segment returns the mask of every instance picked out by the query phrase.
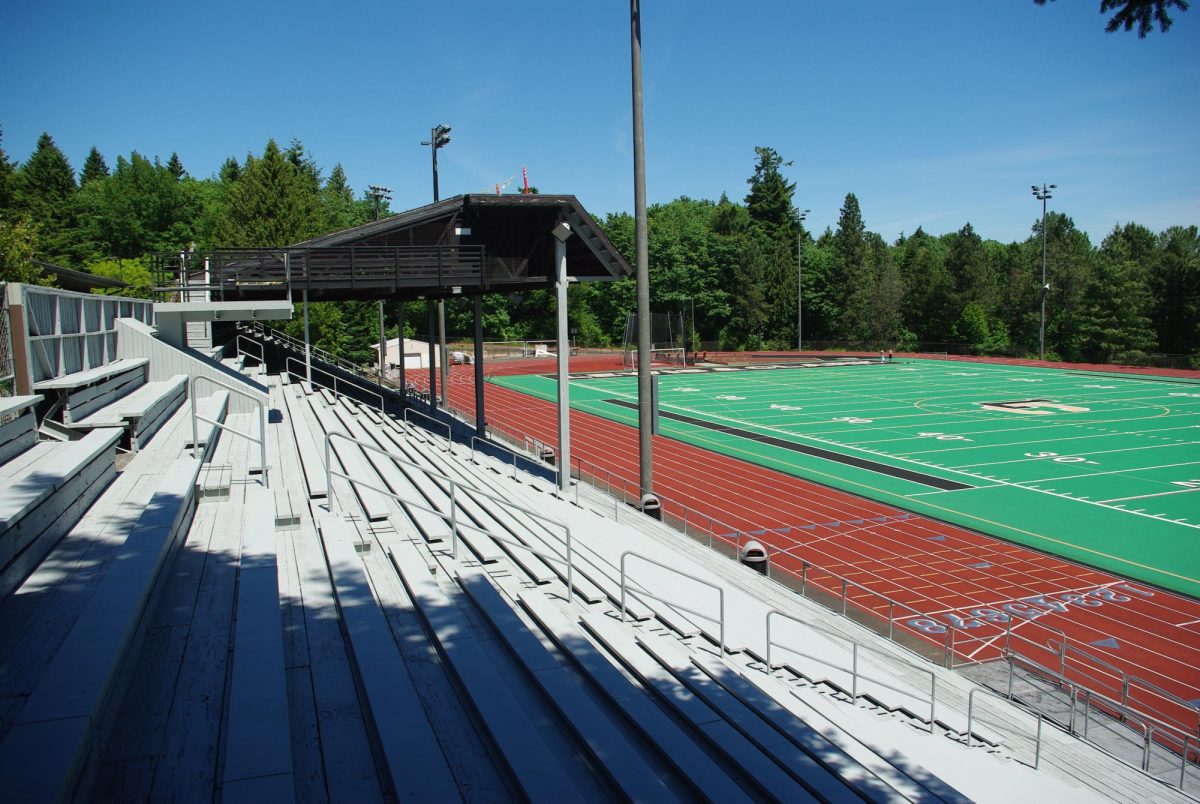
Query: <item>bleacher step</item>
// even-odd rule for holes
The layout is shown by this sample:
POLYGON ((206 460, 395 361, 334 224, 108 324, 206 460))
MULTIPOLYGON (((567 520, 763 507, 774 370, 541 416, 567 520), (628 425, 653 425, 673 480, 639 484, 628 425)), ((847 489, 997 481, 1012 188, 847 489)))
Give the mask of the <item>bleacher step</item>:
POLYGON ((612 781, 632 801, 658 801, 676 798, 659 777, 659 771, 647 762, 633 740, 617 724, 612 716, 588 696, 581 694, 575 673, 563 665, 522 622, 510 605, 479 570, 460 572, 460 583, 503 640, 583 743, 590 748, 594 761, 604 768, 612 781))
POLYGON ((529 718, 535 713, 526 711, 514 696, 466 622, 457 606, 441 589, 430 575, 427 567, 411 544, 397 543, 388 550, 392 560, 427 624, 472 700, 477 712, 489 731, 526 796, 533 801, 576 801, 582 798, 580 790, 545 739, 547 734, 542 726, 529 718))
POLYGON ((423 708, 420 695, 408 672, 385 616, 371 589, 371 584, 361 558, 356 551, 357 536, 342 517, 321 518, 319 525, 334 584, 338 608, 349 640, 355 671, 366 699, 363 705, 378 739, 390 785, 401 800, 450 801, 461 796, 436 735, 423 708))

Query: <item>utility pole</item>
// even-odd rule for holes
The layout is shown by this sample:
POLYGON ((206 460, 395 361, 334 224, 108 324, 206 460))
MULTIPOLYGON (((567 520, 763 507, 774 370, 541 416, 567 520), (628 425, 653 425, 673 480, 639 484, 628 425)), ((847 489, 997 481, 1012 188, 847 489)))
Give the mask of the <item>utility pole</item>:
POLYGON ((373 204, 374 220, 379 220, 381 213, 381 208, 384 202, 390 202, 392 190, 389 188, 377 185, 368 185, 367 196, 372 200, 373 204))
POLYGON ((798 222, 797 243, 798 275, 798 351, 803 351, 802 320, 802 258, 803 224, 811 210, 806 209, 801 211, 797 207, 796 212, 798 222))
POLYGON ((1035 198, 1042 201, 1043 208, 1041 225, 1043 245, 1042 254, 1042 270, 1040 296, 1041 302, 1041 309, 1039 339, 1039 360, 1044 360, 1046 312, 1046 299, 1049 289, 1047 281, 1047 232, 1046 228, 1047 208, 1047 200, 1052 197, 1051 191, 1056 189, 1056 184, 1044 184, 1040 187, 1032 184, 1032 192, 1035 198))

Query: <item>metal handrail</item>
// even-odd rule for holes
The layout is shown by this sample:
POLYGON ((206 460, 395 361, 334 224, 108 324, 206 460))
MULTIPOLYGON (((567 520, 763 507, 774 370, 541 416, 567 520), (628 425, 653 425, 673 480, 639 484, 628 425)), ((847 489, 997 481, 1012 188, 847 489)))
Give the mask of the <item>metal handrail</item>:
POLYGON ((326 486, 330 491, 329 501, 331 512, 333 507, 331 481, 334 476, 343 479, 352 485, 367 488, 406 505, 431 513, 448 523, 451 536, 451 558, 458 561, 458 528, 468 528, 483 533, 498 541, 520 547, 541 558, 566 564, 568 601, 573 599, 573 547, 570 526, 474 486, 431 470, 400 455, 340 432, 332 432, 325 435, 325 454, 326 486), (447 483, 450 502, 450 513, 446 513, 410 500, 394 492, 332 468, 332 442, 335 437, 348 441, 364 449, 384 455, 397 464, 416 469, 432 480, 442 480, 447 483), (458 523, 456 492, 459 488, 470 495, 480 496, 536 519, 562 528, 565 535, 565 559, 553 553, 536 549, 512 537, 500 536, 490 530, 468 523, 458 523))
MULTIPOLYGON (((826 574, 841 584, 841 608, 835 612, 847 616, 848 601, 847 592, 850 587, 860 589, 888 604, 888 638, 894 640, 895 612, 897 608, 920 617, 927 617, 924 613, 910 606, 848 579, 809 561, 801 559, 800 592, 803 597, 807 593, 807 576, 810 569, 826 574)), ((610 471, 582 458, 573 457, 571 462, 579 467, 579 480, 584 480, 584 463, 605 473, 608 494, 612 495, 613 477, 621 482, 622 497, 631 499, 628 495, 629 482, 610 471)), ((701 514, 710 525, 721 525, 733 536, 735 546, 740 548, 743 537, 749 538, 747 530, 735 528, 709 515, 701 514)), ((687 526, 689 513, 696 513, 687 505, 662 495, 656 495, 664 502, 678 507, 683 513, 683 533, 688 536, 687 526)), ((947 623, 946 662, 951 663, 955 627, 947 623)), ((708 530, 708 547, 712 546, 714 535, 725 541, 729 539, 715 533, 710 526, 708 530)), ((769 567, 773 571, 781 571, 796 578, 796 573, 785 566, 769 567)), ((614 501, 614 520, 618 519, 620 499, 614 501)), ((918 656, 922 655, 902 643, 895 643, 918 656)), ((766 530, 766 528, 754 528, 754 530, 766 530)), ((595 488, 600 488, 594 483, 590 483, 595 488)), ((591 474, 599 480, 599 475, 591 474)))
MULTIPOLYGON (((972 688, 968 696, 966 744, 969 749, 972 743, 975 694, 981 692, 995 697, 1002 701, 1011 702, 1003 696, 989 689, 977 686, 972 688)), ((1039 768, 1042 742, 1043 717, 1040 713, 1036 713, 1037 723, 1035 742, 1034 761, 1032 766, 1035 770, 1039 768)))
POLYGON ((260 464, 265 488, 269 488, 269 468, 266 457, 266 406, 263 398, 229 384, 205 375, 193 375, 189 382, 189 392, 193 438, 193 457, 200 459, 198 431, 198 421, 203 421, 225 431, 233 433, 259 445, 260 449, 260 464), (258 409, 260 424, 260 437, 258 438, 217 421, 198 414, 196 403, 196 386, 201 379, 252 401, 258 409))
MULTIPOLYGON (((504 451, 513 457, 512 465, 513 469, 512 476, 513 481, 518 481, 518 459, 530 460, 529 455, 523 455, 487 437, 472 436, 470 440, 471 461, 478 466, 480 462, 476 456, 476 442, 487 443, 490 447, 504 451)), ((557 497, 560 491, 557 482, 559 471, 555 466, 555 475, 556 479, 554 492, 557 497)), ((534 474, 535 479, 543 479, 534 474)))
POLYGON ((1084 687, 1029 658, 1014 651, 1006 657, 1010 666, 1008 693, 1009 700, 1014 700, 1013 683, 1013 667, 1017 661, 1068 689, 1071 697, 1071 709, 1070 720, 1067 725, 1069 733, 1091 743, 1119 761, 1148 773, 1152 746, 1156 733, 1182 746, 1180 757, 1181 763, 1179 788, 1183 786, 1187 768, 1191 763, 1188 756, 1188 746, 1195 737, 1172 725, 1133 709, 1113 699, 1084 687), (1136 766, 1110 751, 1101 744, 1091 741, 1087 735, 1089 718, 1093 698, 1099 698, 1102 706, 1097 706, 1097 710, 1112 709, 1121 723, 1141 731, 1142 756, 1141 765, 1136 766), (1085 699, 1083 732, 1076 729, 1076 701, 1080 696, 1081 691, 1085 699))
MULTIPOLYGON (((341 378, 334 374, 318 367, 311 367, 314 373, 320 373, 333 378, 333 385, 324 384, 320 386, 331 390, 337 398, 345 394, 338 389, 339 380, 344 384, 372 395, 379 399, 379 410, 383 413, 385 405, 384 397, 374 388, 341 378)), ((308 383, 306 375, 291 370, 290 366, 293 362, 299 365, 304 365, 297 357, 288 356, 285 361, 285 371, 289 376, 294 377, 303 383, 308 383)))
POLYGON ((453 449, 452 426, 448 423, 440 420, 430 415, 406 406, 403 413, 403 420, 406 425, 413 426, 409 421, 408 417, 410 413, 419 416, 447 429, 447 452, 453 454, 453 449))
MULTIPOLYGON (((1132 675, 1110 663, 1076 646, 1067 644, 1064 640, 1062 647, 1062 652, 1064 656, 1069 652, 1083 656, 1086 660, 1114 673, 1121 681, 1121 704, 1129 707, 1129 694, 1130 688, 1134 683, 1150 692, 1197 714, 1197 732, 1200 733, 1200 707, 1157 685, 1140 677, 1132 675)), ((1063 674, 1065 675, 1065 657, 1063 674)))
MULTIPOLYGON (((622 553, 619 560, 620 572, 620 601, 621 621, 624 622, 626 617, 626 601, 627 585, 626 558, 632 556, 692 580, 717 591, 719 600, 719 615, 717 619, 719 626, 719 642, 721 653, 725 652, 725 616, 724 589, 718 585, 628 549, 622 553)), ((666 604, 681 611, 711 620, 713 619, 710 614, 694 610, 659 596, 654 595, 642 589, 637 594, 666 604)))
POLYGON ((235 346, 239 356, 248 356, 257 359, 261 365, 266 365, 265 354, 265 348, 262 343, 254 340, 245 335, 238 333, 235 340, 235 346), (258 347, 259 351, 258 355, 248 352, 243 353, 241 345, 243 341, 251 345, 258 347))
POLYGON ((860 677, 892 691, 902 694, 912 694, 911 690, 900 689, 884 681, 860 674, 858 668, 858 658, 860 649, 876 654, 917 672, 930 674, 930 689, 928 701, 930 707, 929 726, 930 734, 934 733, 934 725, 936 718, 936 675, 933 670, 918 667, 882 651, 863 645, 852 638, 809 623, 780 610, 773 609, 767 612, 765 619, 766 645, 765 663, 768 673, 777 666, 771 660, 771 648, 776 645, 798 655, 821 663, 835 669, 851 673, 851 692, 853 700, 858 698, 858 681, 860 677), (827 659, 809 654, 771 639, 771 620, 773 615, 778 615, 823 634, 849 642, 852 648, 852 668, 840 667, 827 659))

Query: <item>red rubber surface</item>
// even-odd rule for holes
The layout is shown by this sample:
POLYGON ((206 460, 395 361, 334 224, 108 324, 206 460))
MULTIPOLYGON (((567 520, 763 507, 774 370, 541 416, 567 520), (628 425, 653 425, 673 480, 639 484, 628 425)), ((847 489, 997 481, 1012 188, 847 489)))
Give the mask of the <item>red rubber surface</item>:
MULTIPOLYGON (((907 633, 945 649, 952 634, 955 662, 998 659, 1006 643, 1006 625, 958 611, 961 620, 980 624, 931 635, 913 626, 903 606, 937 618, 930 627, 945 626, 947 611, 1012 606, 1011 612, 1041 613, 1034 619, 995 614, 1012 621, 1013 648, 1040 663, 1058 670, 1063 634, 1067 645, 1066 676, 1116 700, 1126 699, 1134 706, 1197 735, 1200 722, 1196 712, 1156 693, 1145 681, 1187 701, 1200 701, 1200 602, 1020 546, 663 437, 653 437, 654 487, 669 516, 682 517, 681 504, 690 508, 689 534, 707 530, 728 541, 752 538, 772 548, 772 573, 790 572, 795 587, 803 573, 809 589, 816 587, 840 596, 843 584, 830 571, 861 587, 846 586, 847 605, 879 616, 884 631, 891 609, 897 634, 907 633), (1020 603, 1033 595, 1075 595, 1061 605, 1020 603), (1133 678, 1125 693, 1121 674, 1083 658, 1080 649, 1133 678)), ((578 411, 571 411, 572 454, 600 484, 625 485, 630 499, 636 498, 639 474, 637 429, 578 411)), ((551 404, 488 382, 485 401, 489 426, 556 445, 556 408, 551 404)), ((452 368, 449 398, 459 410, 474 411, 473 366, 452 368)), ((553 372, 553 362, 543 359, 489 365, 490 374, 553 372)), ((571 371, 613 369, 611 356, 571 358, 571 371)))

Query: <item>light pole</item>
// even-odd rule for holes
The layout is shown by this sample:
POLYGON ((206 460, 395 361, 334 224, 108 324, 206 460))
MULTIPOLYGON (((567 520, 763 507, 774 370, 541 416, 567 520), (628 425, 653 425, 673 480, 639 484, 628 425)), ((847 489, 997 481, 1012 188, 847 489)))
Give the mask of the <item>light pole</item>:
POLYGON ((806 209, 801 211, 797 207, 794 211, 796 212, 798 222, 797 243, 798 273, 798 351, 802 351, 803 346, 802 325, 802 254, 803 224, 811 210, 806 209))
MULTIPOLYGON (((420 142, 422 146, 430 146, 432 157, 433 203, 439 202, 439 189, 437 155, 438 150, 450 142, 449 134, 451 130, 450 125, 441 124, 431 128, 431 136, 429 140, 420 142)), ((449 356, 447 350, 445 330, 445 312, 444 299, 438 298, 437 303, 437 320, 439 345, 441 354, 442 392, 443 406, 448 405, 448 394, 446 390, 449 372, 449 356)), ((436 395, 431 388, 431 404, 436 404, 436 395)))
POLYGON ((422 146, 431 146, 432 162, 433 194, 435 204, 439 199, 439 191, 437 157, 438 150, 450 142, 451 126, 444 124, 432 127, 430 140, 420 142, 422 146))
POLYGON ((1040 296, 1041 300, 1041 309, 1039 339, 1039 360, 1044 360, 1045 329, 1046 315, 1046 298, 1048 294, 1049 287, 1047 283, 1047 233, 1046 228, 1047 206, 1047 200, 1052 197, 1051 191, 1057 188, 1055 184, 1043 184, 1042 186, 1032 185, 1031 189, 1034 197, 1041 201, 1043 206, 1041 230, 1043 243, 1042 256, 1042 272, 1040 296))
MULTIPOLYGON (((378 303, 378 311, 380 335, 379 340, 379 356, 378 369, 379 384, 382 389, 387 364, 386 337, 384 303, 381 299, 378 303)), ((367 195, 373 202, 374 220, 378 221, 380 217, 382 202, 390 202, 392 190, 386 187, 377 185, 368 185, 367 195)), ((399 344, 401 357, 403 354, 403 342, 399 344)), ((401 340, 404 335, 401 331, 401 340)))
POLYGON ((381 211, 382 202, 390 202, 392 190, 386 187, 375 185, 368 185, 367 196, 373 201, 374 219, 378 221, 381 211))

